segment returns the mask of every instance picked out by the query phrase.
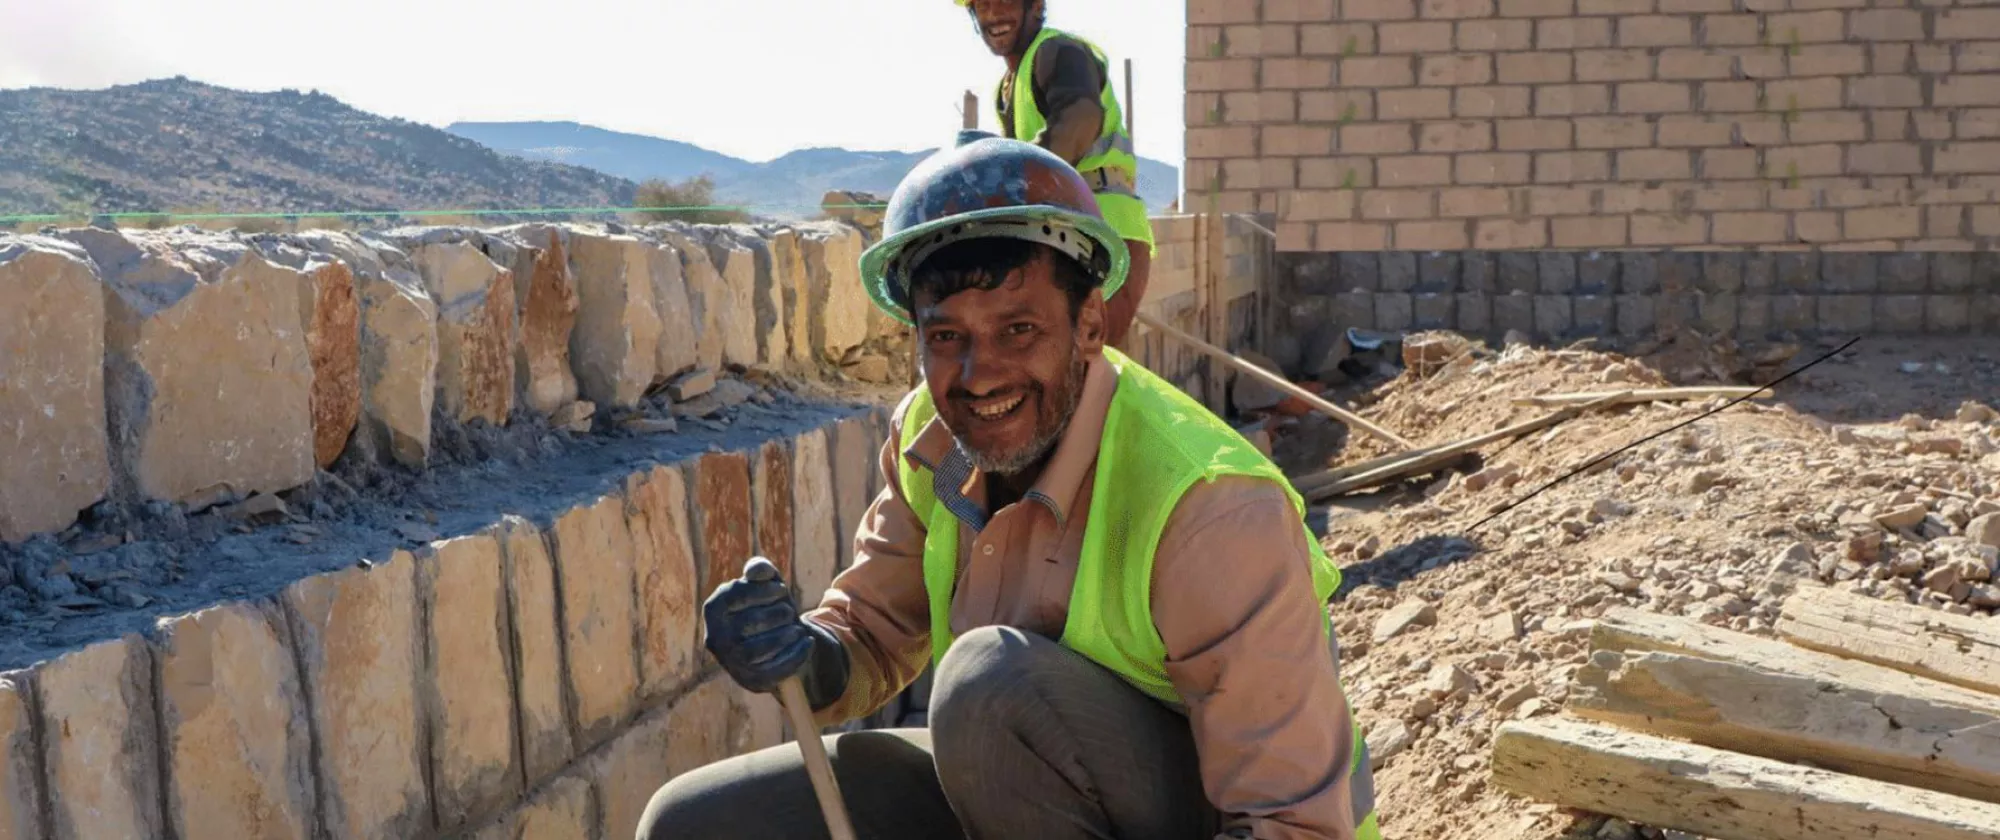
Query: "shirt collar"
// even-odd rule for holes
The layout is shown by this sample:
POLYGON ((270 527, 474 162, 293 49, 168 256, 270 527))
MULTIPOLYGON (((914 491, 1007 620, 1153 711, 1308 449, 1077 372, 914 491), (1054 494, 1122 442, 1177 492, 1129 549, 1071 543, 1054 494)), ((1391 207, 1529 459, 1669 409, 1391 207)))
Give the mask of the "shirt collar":
MULTIPOLYGON (((1039 477, 1025 496, 1047 506, 1060 525, 1066 522, 1083 482, 1095 464, 1109 407, 1116 390, 1118 371, 1100 352, 1089 357, 1081 395, 1068 425, 1039 477)), ((934 416, 903 454, 905 458, 935 472, 949 458, 963 458, 941 416, 934 416)), ((968 464, 967 479, 960 488, 961 493, 982 482, 985 477, 968 464)))

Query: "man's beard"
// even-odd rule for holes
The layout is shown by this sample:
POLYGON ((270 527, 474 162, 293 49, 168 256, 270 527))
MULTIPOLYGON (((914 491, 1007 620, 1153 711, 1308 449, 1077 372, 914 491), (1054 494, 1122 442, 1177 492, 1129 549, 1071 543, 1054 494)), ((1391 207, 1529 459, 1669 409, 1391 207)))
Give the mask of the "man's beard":
POLYGON ((1036 435, 1026 444, 1012 452, 993 455, 980 452, 966 445, 962 439, 954 435, 955 444, 982 473, 994 476, 1011 477, 1019 474, 1041 461, 1063 436, 1080 400, 1087 364, 1073 354, 1065 380, 1055 394, 1045 394, 1058 409, 1055 421, 1047 427, 1038 429, 1036 435))

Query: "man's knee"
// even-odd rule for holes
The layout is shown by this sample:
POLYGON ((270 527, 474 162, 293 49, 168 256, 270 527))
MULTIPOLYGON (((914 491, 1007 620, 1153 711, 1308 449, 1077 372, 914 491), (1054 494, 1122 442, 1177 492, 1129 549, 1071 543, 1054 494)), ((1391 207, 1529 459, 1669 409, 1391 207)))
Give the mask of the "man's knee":
POLYGON ((641 818, 636 836, 638 840, 695 840, 730 836, 725 828, 728 808, 724 773, 714 764, 675 777, 655 792, 641 818))
POLYGON ((960 742, 966 736, 1003 730, 1037 695, 1037 684, 1065 665, 1075 655, 1054 642, 1036 634, 1012 628, 992 626, 976 629, 957 638, 939 663, 933 684, 928 718, 934 738, 960 742))

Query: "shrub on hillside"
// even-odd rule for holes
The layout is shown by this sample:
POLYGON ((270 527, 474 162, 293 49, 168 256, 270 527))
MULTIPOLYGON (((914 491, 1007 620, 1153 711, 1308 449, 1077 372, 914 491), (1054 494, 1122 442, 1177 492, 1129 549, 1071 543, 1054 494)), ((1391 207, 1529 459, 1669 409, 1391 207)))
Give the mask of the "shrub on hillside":
POLYGON ((644 208, 659 208, 639 211, 637 215, 648 221, 681 221, 693 223, 726 224, 747 221, 749 215, 737 209, 716 207, 713 179, 706 175, 701 175, 674 184, 661 179, 650 179, 639 185, 635 194, 635 205, 644 208))

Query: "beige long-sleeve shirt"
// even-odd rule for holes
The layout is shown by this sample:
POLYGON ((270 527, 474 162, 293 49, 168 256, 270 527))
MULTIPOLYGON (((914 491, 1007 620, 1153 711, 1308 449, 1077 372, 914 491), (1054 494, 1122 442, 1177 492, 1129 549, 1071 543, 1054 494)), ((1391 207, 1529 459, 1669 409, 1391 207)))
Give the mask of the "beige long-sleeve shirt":
MULTIPOLYGON (((1226 477, 1189 488, 1168 520, 1155 558, 1152 596, 1153 618, 1167 650, 1165 669, 1183 701, 1197 743, 1206 795, 1224 816, 1224 836, 1292 840, 1344 840, 1354 835, 1350 782, 1352 724, 1310 578, 1308 535, 1283 489, 1266 480, 1226 477)), ((1078 410, 1035 486, 1017 503, 988 513, 984 478, 955 452, 949 431, 935 418, 906 450, 899 447, 900 429, 893 429, 878 459, 887 481, 854 536, 855 564, 838 576, 807 619, 832 631, 850 651, 851 676, 843 696, 817 716, 825 726, 864 716, 883 706, 920 674, 930 659, 928 604, 921 571, 926 525, 912 512, 898 483, 898 460, 907 458, 935 469, 970 469, 961 499, 939 498, 961 517, 958 582, 949 619, 955 635, 988 625, 1006 625, 1060 639, 1079 558, 1103 425, 1119 374, 1099 355, 1091 360, 1078 410)))

